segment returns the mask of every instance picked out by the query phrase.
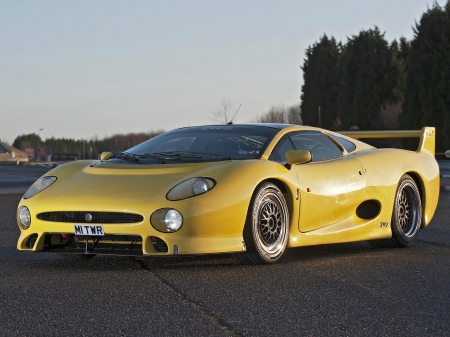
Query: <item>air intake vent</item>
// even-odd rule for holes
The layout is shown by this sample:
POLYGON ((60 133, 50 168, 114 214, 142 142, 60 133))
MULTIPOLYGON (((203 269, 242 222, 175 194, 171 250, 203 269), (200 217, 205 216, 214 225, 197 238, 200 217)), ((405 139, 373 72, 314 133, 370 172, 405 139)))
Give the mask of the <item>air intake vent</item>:
POLYGON ((157 252, 168 252, 168 247, 166 243, 166 242, 161 239, 157 237, 153 237, 152 235, 151 240, 152 242, 154 247, 157 252))
POLYGON ((38 219, 45 221, 58 222, 83 223, 106 223, 110 224, 129 223, 136 223, 144 221, 143 216, 136 214, 127 213, 111 212, 94 212, 86 211, 84 212, 51 212, 41 213, 37 215, 38 219))
POLYGON ((379 214, 380 210, 380 204, 378 201, 374 200, 367 200, 360 204, 356 210, 356 214, 359 218, 363 219, 367 219, 367 220, 375 218, 379 214))

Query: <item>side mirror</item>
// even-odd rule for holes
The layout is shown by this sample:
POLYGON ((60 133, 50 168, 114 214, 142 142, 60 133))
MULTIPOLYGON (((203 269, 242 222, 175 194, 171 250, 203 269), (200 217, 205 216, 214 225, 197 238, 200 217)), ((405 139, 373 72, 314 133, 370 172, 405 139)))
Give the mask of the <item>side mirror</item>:
POLYGON ((307 163, 311 161, 312 157, 311 153, 309 151, 303 150, 290 150, 285 153, 285 155, 287 159, 287 163, 290 165, 307 163))
POLYGON ((103 152, 100 157, 100 160, 103 161, 107 160, 114 156, 115 155, 111 152, 103 152))

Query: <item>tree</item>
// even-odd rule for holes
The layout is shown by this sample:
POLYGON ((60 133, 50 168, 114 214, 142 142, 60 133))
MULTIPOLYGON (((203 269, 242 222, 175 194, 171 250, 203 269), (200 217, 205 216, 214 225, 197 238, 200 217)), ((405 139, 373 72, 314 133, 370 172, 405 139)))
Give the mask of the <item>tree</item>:
POLYGON ((234 115, 235 111, 233 111, 234 104, 231 100, 227 98, 223 98, 223 100, 219 103, 219 107, 217 108, 216 112, 213 112, 213 121, 223 124, 230 122, 234 115))
POLYGON ((278 106, 272 106, 269 111, 259 118, 259 122, 264 123, 286 123, 286 109, 283 104, 278 106))
POLYGON ((37 134, 33 133, 31 134, 21 135, 17 137, 14 141, 12 146, 24 151, 27 148, 33 148, 37 147, 38 144, 42 144, 43 142, 41 138, 37 134))
POLYGON ((365 31, 361 31, 358 35, 350 37, 343 49, 341 65, 342 69, 342 88, 339 101, 339 116, 342 122, 342 127, 346 129, 355 124, 363 129, 372 129, 381 109, 386 106, 402 102, 405 77, 405 63, 398 56, 398 46, 396 41, 390 46, 378 28, 378 27, 365 31))
POLYGON ((329 129, 339 129, 340 125, 338 113, 338 98, 341 89, 340 72, 340 59, 341 47, 333 37, 329 38, 325 34, 318 42, 306 49, 306 57, 302 66, 304 82, 301 91, 301 103, 300 107, 303 123, 313 126, 318 126, 329 129), (321 115, 319 122, 319 106, 321 115))
POLYGON ((256 118, 256 122, 261 123, 284 123, 295 124, 302 125, 302 118, 300 109, 300 105, 295 105, 288 108, 281 104, 281 105, 271 107, 268 112, 265 113, 261 116, 256 118))
POLYGON ((302 115, 300 105, 296 105, 292 106, 287 109, 286 116, 287 121, 289 124, 293 124, 302 125, 302 115))
POLYGON ((399 39, 398 48, 398 54, 397 56, 404 64, 406 74, 408 70, 408 61, 411 49, 411 42, 406 39, 407 38, 402 37, 399 39))
POLYGON ((426 125, 435 126, 437 131, 437 139, 436 150, 439 152, 450 148, 450 29, 450 1, 442 8, 436 3, 423 14, 420 20, 414 27, 414 37, 411 43, 411 49, 408 61, 408 72, 403 109, 401 119, 403 127, 416 129, 426 125))
MULTIPOLYGON (((47 146, 52 148, 52 154, 77 154, 80 159, 82 155, 84 145, 84 158, 95 158, 101 153, 105 151, 118 152, 124 151, 142 142, 158 135, 164 132, 163 130, 157 130, 146 133, 140 133, 118 134, 99 140, 97 136, 94 137, 90 140, 59 138, 50 137, 44 141, 39 139, 39 144, 42 146, 47 146)), ((33 148, 37 146, 38 137, 36 134, 20 135, 15 140, 13 146, 17 147, 23 150, 26 148, 33 148)))

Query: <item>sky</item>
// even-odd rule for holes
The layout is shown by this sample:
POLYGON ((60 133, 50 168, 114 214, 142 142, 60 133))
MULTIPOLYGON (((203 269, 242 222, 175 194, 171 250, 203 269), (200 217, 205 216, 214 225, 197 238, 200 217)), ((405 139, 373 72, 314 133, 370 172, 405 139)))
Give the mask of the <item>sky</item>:
MULTIPOLYGON (((402 37, 412 38, 414 24, 433 2, 425 0, 240 0, 208 1, 204 0, 174 1, 144 0, 83 0, 71 1, 49 0, 0 0, 0 139, 11 144, 19 134, 39 133, 41 139, 60 138, 88 139, 136 132, 149 132, 162 129, 167 131, 179 127, 214 123, 213 116, 224 99, 234 103, 234 109, 241 105, 235 123, 253 122, 273 106, 290 106, 299 104, 303 80, 301 68, 306 49, 326 34, 344 43, 361 30, 378 26, 388 41, 402 37)), ((444 5, 447 0, 437 0, 438 5, 444 5)))

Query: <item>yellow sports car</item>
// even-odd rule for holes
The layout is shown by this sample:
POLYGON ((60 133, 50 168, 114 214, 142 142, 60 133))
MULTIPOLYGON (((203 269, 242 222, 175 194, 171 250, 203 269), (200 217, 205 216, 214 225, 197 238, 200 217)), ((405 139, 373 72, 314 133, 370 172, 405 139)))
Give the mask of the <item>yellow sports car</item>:
MULTIPOLYGON (((17 209, 17 221, 21 232, 17 247, 21 251, 52 252, 71 257, 92 257, 99 254, 146 256, 166 256, 232 252, 238 261, 249 264, 270 263, 279 260, 287 247, 293 247, 367 240, 376 246, 405 247, 415 242, 419 229, 429 224, 437 206, 439 194, 439 168, 434 157, 435 129, 428 126, 417 132, 421 138, 417 152, 395 149, 378 149, 345 135, 313 127, 279 124, 249 124, 245 125, 217 125, 181 128, 156 136, 120 154, 103 153, 100 160, 81 160, 57 167, 36 181, 24 195, 17 209)), ((364 138, 365 132, 358 132, 353 137, 364 138)))

